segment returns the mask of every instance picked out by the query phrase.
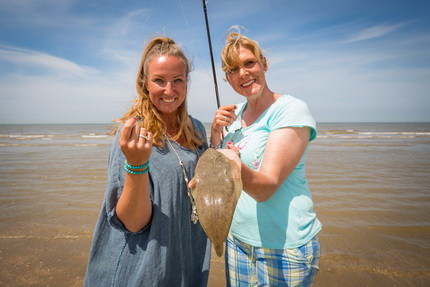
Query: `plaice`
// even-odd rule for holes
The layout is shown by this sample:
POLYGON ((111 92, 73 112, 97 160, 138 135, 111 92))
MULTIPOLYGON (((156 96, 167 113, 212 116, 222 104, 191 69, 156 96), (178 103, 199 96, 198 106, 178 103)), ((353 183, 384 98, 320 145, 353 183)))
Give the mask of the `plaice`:
POLYGON ((222 256, 224 248, 224 243, 228 235, 236 205, 242 189, 242 184, 240 170, 237 164, 221 153, 212 148, 210 148, 201 156, 197 164, 194 177, 191 181, 192 189, 199 220, 205 232, 213 244, 217 255, 222 256))

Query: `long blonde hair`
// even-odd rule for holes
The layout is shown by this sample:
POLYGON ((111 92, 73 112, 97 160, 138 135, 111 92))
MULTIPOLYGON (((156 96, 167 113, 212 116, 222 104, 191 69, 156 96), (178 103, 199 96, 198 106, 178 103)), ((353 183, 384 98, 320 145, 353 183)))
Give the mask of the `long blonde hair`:
MULTIPOLYGON (((143 52, 136 80, 136 90, 138 94, 134 104, 121 118, 115 121, 122 123, 132 117, 137 117, 142 120, 139 125, 144 127, 154 135, 154 145, 163 147, 165 143, 164 134, 166 134, 167 127, 159 112, 150 100, 147 87, 148 77, 148 62, 155 56, 173 56, 182 59, 186 67, 186 72, 187 86, 189 81, 189 74, 192 69, 192 65, 178 45, 173 39, 159 36, 152 39, 147 45, 143 52)), ((195 129, 187 125, 188 117, 186 99, 178 109, 178 121, 180 125, 179 132, 171 139, 176 140, 183 138, 184 144, 187 148, 192 148, 200 145, 205 141, 195 129)))
POLYGON ((239 26, 233 26, 227 30, 231 32, 227 35, 226 39, 226 43, 221 53, 222 63, 222 69, 225 73, 229 73, 235 68, 240 67, 243 65, 239 57, 239 48, 242 47, 249 49, 260 63, 264 61, 264 57, 263 52, 260 48, 258 42, 247 37, 242 34, 241 31, 243 28, 239 26))

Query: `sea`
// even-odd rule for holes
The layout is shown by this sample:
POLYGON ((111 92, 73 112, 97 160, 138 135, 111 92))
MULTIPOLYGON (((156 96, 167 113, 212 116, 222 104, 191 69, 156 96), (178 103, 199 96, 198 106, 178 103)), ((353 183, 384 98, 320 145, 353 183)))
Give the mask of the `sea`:
MULTIPOLYGON (((430 286, 430 123, 318 123, 318 136, 310 145, 306 163, 306 172, 317 215, 324 226, 319 236, 322 248, 320 270, 314 286, 430 286)), ((82 286, 93 231, 102 203, 106 185, 108 156, 113 141, 112 124, 65 124, 59 125, 0 125, 0 286, 82 286)), ((209 286, 225 286, 223 259, 213 256, 209 286)), ((208 132, 210 125, 206 124, 208 132)))

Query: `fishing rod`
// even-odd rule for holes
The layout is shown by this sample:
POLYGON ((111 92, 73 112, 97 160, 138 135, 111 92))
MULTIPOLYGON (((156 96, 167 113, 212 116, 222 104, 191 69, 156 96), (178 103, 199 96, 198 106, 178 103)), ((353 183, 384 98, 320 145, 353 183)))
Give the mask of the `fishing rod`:
POLYGON ((208 19, 207 12, 206 1, 204 0, 202 0, 204 13, 205 17, 206 27, 207 34, 209 47, 211 61, 214 84, 215 91, 217 103, 217 107, 220 108, 220 102, 218 88, 216 73, 213 55, 210 32, 208 19))

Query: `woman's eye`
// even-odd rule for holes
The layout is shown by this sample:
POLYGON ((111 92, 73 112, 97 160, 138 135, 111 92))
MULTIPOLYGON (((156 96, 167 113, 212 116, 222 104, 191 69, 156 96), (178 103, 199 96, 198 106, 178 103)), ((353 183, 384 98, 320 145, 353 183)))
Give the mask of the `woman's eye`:
POLYGON ((253 67, 256 62, 254 61, 247 61, 244 66, 246 67, 244 68, 249 68, 253 67))
POLYGON ((238 68, 236 67, 231 69, 230 70, 229 72, 231 73, 234 73, 238 71, 238 68))

